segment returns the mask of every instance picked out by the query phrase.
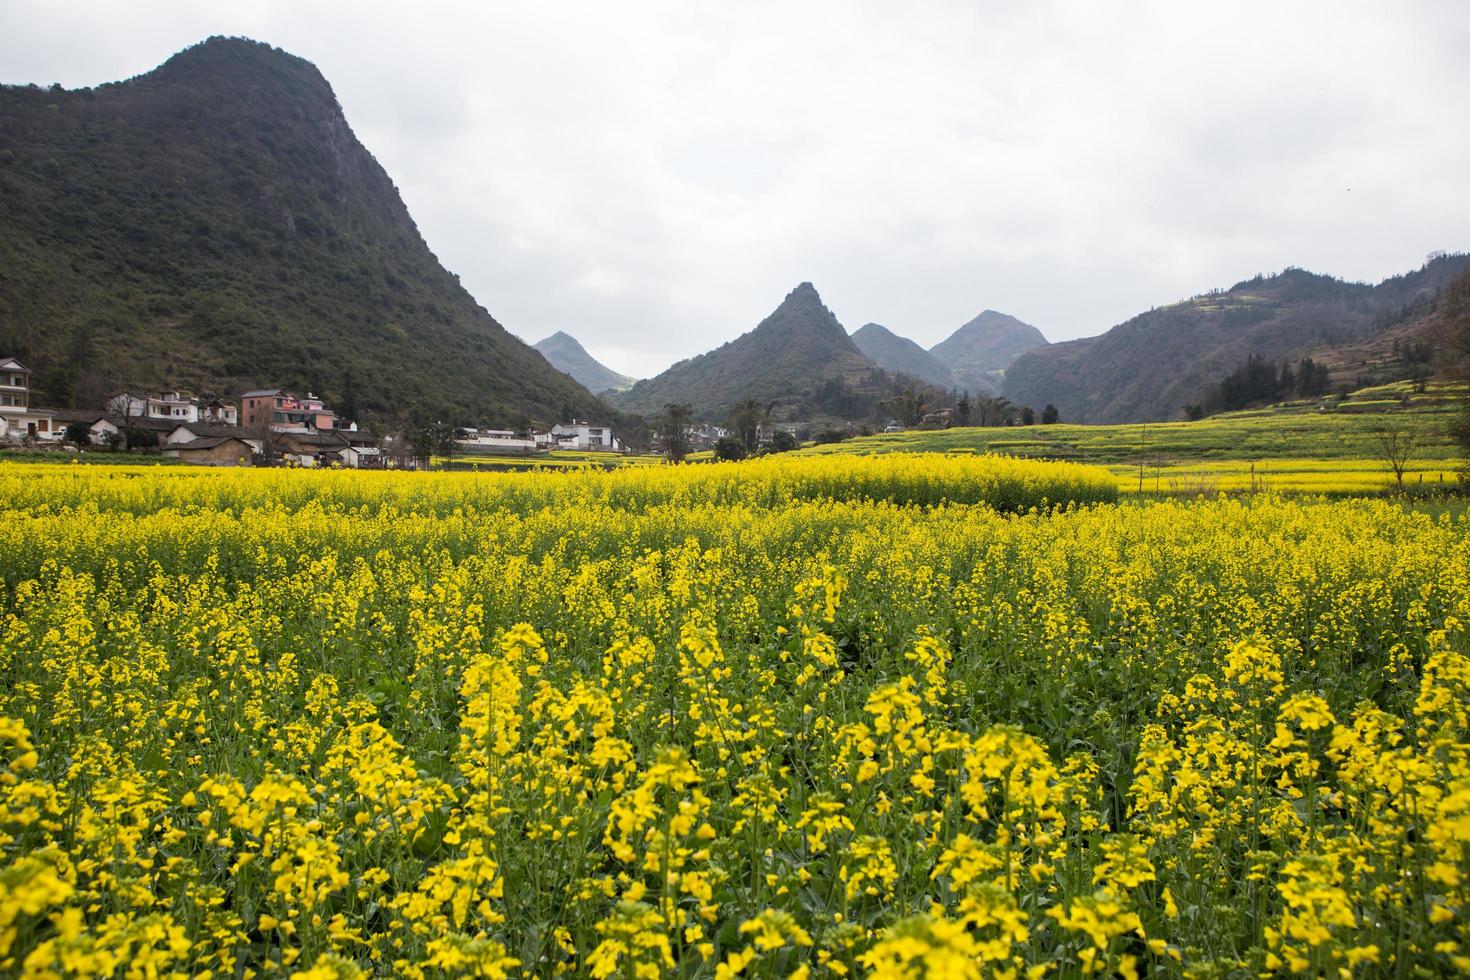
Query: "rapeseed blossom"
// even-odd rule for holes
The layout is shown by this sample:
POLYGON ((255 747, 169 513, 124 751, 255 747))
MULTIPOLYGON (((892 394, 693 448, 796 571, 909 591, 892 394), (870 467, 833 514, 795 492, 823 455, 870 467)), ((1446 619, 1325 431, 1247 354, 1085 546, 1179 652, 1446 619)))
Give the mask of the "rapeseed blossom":
POLYGON ((1217 499, 1116 505, 1090 469, 1007 460, 911 457, 510 476, 168 471, 0 466, 0 972, 3 976, 281 976, 313 980, 398 976, 972 977, 1459 974, 1470 970, 1470 524, 1370 500, 1217 499))

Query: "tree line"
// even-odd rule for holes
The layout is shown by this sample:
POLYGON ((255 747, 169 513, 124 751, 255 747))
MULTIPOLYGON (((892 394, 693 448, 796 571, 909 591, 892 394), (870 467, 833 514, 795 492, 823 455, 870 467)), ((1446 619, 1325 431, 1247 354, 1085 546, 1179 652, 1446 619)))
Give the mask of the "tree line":
POLYGON ((1328 393, 1331 385, 1331 372, 1327 365, 1315 361, 1310 357, 1302 357, 1294 367, 1288 359, 1278 365, 1253 353, 1211 388, 1203 402, 1184 406, 1186 418, 1194 420, 1216 412, 1237 410, 1256 405, 1297 398, 1304 399, 1319 397, 1328 393))

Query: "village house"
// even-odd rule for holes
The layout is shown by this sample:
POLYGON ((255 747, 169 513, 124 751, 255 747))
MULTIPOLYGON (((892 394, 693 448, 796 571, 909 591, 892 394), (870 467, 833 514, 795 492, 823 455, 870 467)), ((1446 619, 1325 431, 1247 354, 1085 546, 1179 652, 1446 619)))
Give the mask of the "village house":
POLYGON ((245 442, 251 447, 252 454, 258 454, 263 450, 259 434, 240 426, 202 422, 186 423, 175 426, 162 436, 162 444, 165 449, 172 447, 188 445, 196 440, 206 439, 235 438, 245 442))
POLYGON ((610 428, 594 425, 574 419, 567 423, 559 423, 552 427, 551 435, 555 437, 558 448, 582 451, 617 451, 621 448, 610 428))
POLYGON ((196 404, 198 413, 198 421, 202 422, 234 426, 239 424, 238 408, 232 403, 225 402, 217 398, 200 399, 196 404))
POLYGON ((34 441, 51 442, 62 438, 57 430, 54 410, 35 407, 30 402, 30 370, 15 357, 0 357, 0 438, 10 442, 34 441))
POLYGON ((160 455, 194 465, 223 466, 237 466, 250 465, 255 452, 254 447, 245 440, 231 436, 222 436, 207 438, 198 438, 189 442, 165 446, 160 455))
POLYGON ((472 453, 478 452, 497 453, 518 453, 535 452, 541 445, 533 435, 521 437, 511 430, 467 429, 464 433, 464 438, 456 440, 461 451, 472 453))
POLYGON ((110 399, 107 406, 111 413, 132 418, 144 418, 182 423, 209 422, 234 425, 238 423, 238 414, 235 406, 216 397, 197 397, 181 392, 176 391, 144 396, 124 392, 110 399))
POLYGON ((362 469, 367 468, 381 468, 384 464, 384 456, 376 438, 367 433, 355 430, 338 429, 333 435, 344 444, 338 449, 325 448, 319 455, 319 466, 337 465, 346 468, 362 469))
POLYGON ((948 408, 944 408, 925 414, 919 424, 918 428, 925 429, 940 429, 949 428, 952 423, 952 410, 948 408))
POLYGON ((331 431, 338 426, 335 413, 326 407, 321 399, 310 393, 303 399, 281 389, 266 389, 247 392, 242 396, 242 421, 247 428, 266 424, 280 432, 331 431))
POLYGON ((278 450, 282 459, 290 464, 305 467, 327 466, 334 464, 349 468, 375 467, 380 457, 380 451, 373 437, 363 432, 339 430, 321 432, 281 432, 278 444, 278 450))

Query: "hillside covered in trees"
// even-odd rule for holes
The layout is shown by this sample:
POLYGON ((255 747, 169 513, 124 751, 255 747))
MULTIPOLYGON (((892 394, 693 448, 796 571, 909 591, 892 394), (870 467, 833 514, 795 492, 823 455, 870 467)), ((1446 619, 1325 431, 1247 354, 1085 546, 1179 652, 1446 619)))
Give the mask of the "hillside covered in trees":
POLYGON ((307 389, 366 412, 422 409, 455 421, 515 423, 570 414, 593 418, 609 412, 589 392, 502 328, 428 249, 389 176, 353 135, 328 83, 311 63, 267 45, 242 39, 211 38, 140 77, 87 90, 0 87, 0 352, 19 356, 36 371, 36 402, 53 405, 92 404, 123 386, 230 391, 267 384, 307 389))
POLYGON ((1470 255, 1447 255, 1434 258, 1418 270, 1371 285, 1348 282, 1294 268, 1272 276, 1257 276, 1228 288, 1143 313, 1099 336, 1053 344, 1021 355, 1006 372, 1002 392, 1016 403, 1030 405, 1055 404, 1068 421, 1102 423, 1177 419, 1188 405, 1201 405, 1220 381, 1254 356, 1279 371, 1279 363, 1350 346, 1430 313, 1437 293, 1470 264, 1470 255))
POLYGON ((771 406, 771 418, 778 421, 823 419, 876 420, 886 413, 891 400, 907 391, 926 389, 922 381, 885 371, 864 356, 809 281, 800 284, 754 329, 712 351, 678 363, 656 377, 639 382, 629 389, 609 396, 615 407, 651 416, 662 412, 667 404, 687 404, 698 421, 725 423, 738 403, 751 399, 771 406))

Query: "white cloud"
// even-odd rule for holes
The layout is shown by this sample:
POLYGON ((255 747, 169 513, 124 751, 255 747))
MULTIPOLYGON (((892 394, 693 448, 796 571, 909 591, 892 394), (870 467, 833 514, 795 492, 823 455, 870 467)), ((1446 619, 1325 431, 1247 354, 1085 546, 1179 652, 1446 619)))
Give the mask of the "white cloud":
POLYGON ((1468 248, 1470 144, 1458 129, 1459 101, 1470 79, 1470 5, 1442 3, 1131 3, 646 3, 170 3, 100 4, 11 0, 0 10, 0 76, 5 81, 87 85, 139 73, 208 34, 246 34, 312 59, 333 85, 356 132, 394 178, 432 248, 506 327, 529 341, 563 328, 617 369, 644 376, 750 329, 796 282, 810 278, 849 328, 874 319, 929 345, 987 306, 1016 314, 1057 339, 1097 333, 1140 310, 1288 264, 1370 281, 1416 266, 1431 248, 1468 248))

